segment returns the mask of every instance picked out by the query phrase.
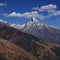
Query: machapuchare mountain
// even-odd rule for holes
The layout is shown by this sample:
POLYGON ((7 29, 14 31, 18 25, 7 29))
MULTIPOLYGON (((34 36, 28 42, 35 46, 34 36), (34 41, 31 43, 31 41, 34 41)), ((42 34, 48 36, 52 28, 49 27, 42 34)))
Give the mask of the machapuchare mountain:
POLYGON ((46 25, 46 24, 39 23, 37 19, 35 18, 32 19, 25 24, 21 25, 13 25, 11 26, 26 33, 31 34, 38 38, 48 42, 56 43, 60 44, 60 28, 58 28, 46 25))
POLYGON ((0 22, 0 60, 60 60, 60 45, 53 43, 49 43, 44 41, 44 40, 36 38, 36 37, 30 34, 25 33, 10 26, 10 24, 2 22, 0 22))

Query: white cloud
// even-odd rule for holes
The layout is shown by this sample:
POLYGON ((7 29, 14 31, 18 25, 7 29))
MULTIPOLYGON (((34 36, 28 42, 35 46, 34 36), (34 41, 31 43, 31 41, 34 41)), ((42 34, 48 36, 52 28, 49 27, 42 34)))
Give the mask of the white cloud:
POLYGON ((4 14, 8 17, 21 17, 22 16, 21 13, 20 13, 13 12, 9 14, 4 14))
POLYGON ((0 19, 0 23, 1 22, 7 23, 8 22, 0 19))
POLYGON ((37 16, 38 12, 37 11, 33 11, 31 12, 19 13, 13 12, 9 14, 4 13, 6 14, 2 14, 7 17, 24 17, 28 18, 37 16))
POLYGON ((6 3, 0 3, 0 6, 6 6, 8 4, 6 3))
POLYGON ((48 4, 50 5, 41 6, 39 9, 39 11, 49 11, 47 12, 57 9, 57 6, 52 4, 48 4))
POLYGON ((42 20, 46 18, 47 17, 42 14, 40 14, 36 11, 31 11, 31 12, 19 13, 13 12, 9 14, 4 13, 6 14, 2 14, 7 17, 19 17, 30 18, 34 17, 38 18, 42 20))
POLYGON ((38 7, 34 8, 36 7, 31 8, 34 10, 38 10, 40 8, 38 7))
POLYGON ((60 11, 57 10, 57 6, 56 5, 50 4, 49 5, 42 6, 40 8, 38 7, 37 8, 32 8, 37 11, 25 12, 25 13, 17 13, 17 12, 12 12, 8 14, 7 13, 3 14, 4 16, 6 16, 6 17, 24 17, 24 18, 32 18, 32 17, 35 17, 41 19, 41 20, 45 20, 46 18, 50 18, 54 16, 60 16, 60 11), (44 11, 47 11, 48 13, 45 15, 43 13, 40 13, 44 11), (39 11, 40 11, 40 12, 39 11), (38 12, 39 12, 39 13, 38 12))
POLYGON ((39 7, 34 7, 31 9, 36 10, 41 12, 44 11, 52 12, 57 9, 57 6, 52 4, 48 4, 50 5, 46 5, 39 7))
POLYGON ((39 7, 33 8, 36 10, 40 12, 48 12, 47 15, 51 17, 52 16, 60 16, 60 11, 58 9, 57 11, 57 6, 52 4, 48 4, 50 5, 45 5, 40 7, 39 9, 39 7))
POLYGON ((35 17, 40 19, 41 20, 42 20, 46 18, 46 16, 42 14, 40 14, 36 11, 31 11, 33 12, 27 12, 22 14, 22 17, 29 18, 35 17))
POLYGON ((60 17, 60 11, 56 11, 51 14, 57 16, 59 15, 60 17))
POLYGON ((60 11, 56 10, 55 10, 52 12, 47 14, 50 16, 60 16, 60 11))
POLYGON ((3 15, 7 17, 22 17, 22 14, 20 13, 12 12, 9 14, 5 13, 1 15, 3 15))
POLYGON ((22 16, 27 18, 36 17, 38 16, 38 12, 37 11, 33 11, 31 12, 27 12, 22 14, 22 16))

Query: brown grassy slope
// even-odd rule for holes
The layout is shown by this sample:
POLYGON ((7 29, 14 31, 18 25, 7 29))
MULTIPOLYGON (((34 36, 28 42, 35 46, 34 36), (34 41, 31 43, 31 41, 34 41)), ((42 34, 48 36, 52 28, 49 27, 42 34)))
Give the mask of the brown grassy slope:
POLYGON ((36 60, 36 59, 33 55, 28 53, 23 49, 19 47, 11 42, 4 40, 5 39, 0 39, 0 60, 36 60))
POLYGON ((25 50, 17 46, 11 42, 9 41, 7 41, 3 39, 0 39, 0 60, 59 60, 58 57, 49 49, 50 48, 45 45, 45 44, 42 44, 36 41, 33 41, 33 47, 30 52, 27 53, 25 50), (34 54, 32 55, 32 54, 34 54), (33 56, 34 55, 34 56, 33 56))

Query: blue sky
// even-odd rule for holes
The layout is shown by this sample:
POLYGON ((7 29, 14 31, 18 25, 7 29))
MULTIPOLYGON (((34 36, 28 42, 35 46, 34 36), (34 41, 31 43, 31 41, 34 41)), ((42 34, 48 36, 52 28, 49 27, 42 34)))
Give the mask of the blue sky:
POLYGON ((0 20, 3 20, 8 22, 9 23, 23 24, 24 23, 27 21, 29 21, 32 17, 36 17, 38 20, 38 21, 43 23, 46 24, 54 26, 56 26, 60 27, 60 0, 0 0, 0 20))

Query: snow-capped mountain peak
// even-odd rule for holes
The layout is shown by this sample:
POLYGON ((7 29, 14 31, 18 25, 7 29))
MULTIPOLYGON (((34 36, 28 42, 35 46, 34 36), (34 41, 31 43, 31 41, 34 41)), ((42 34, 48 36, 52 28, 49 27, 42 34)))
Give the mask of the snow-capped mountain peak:
POLYGON ((20 30, 21 29, 25 30, 33 28, 31 29, 34 29, 38 28, 39 30, 39 28, 42 29, 44 25, 45 24, 39 23, 39 22, 34 16, 33 18, 24 24, 23 25, 17 24, 10 24, 11 26, 15 28, 20 30))
POLYGON ((27 22, 26 23, 23 29, 24 31, 28 30, 32 30, 41 29, 45 26, 44 24, 40 23, 39 22, 34 16, 32 19, 27 22))
MULTIPOLYGON (((40 22, 34 17, 33 18, 24 24, 20 25, 21 24, 10 24, 10 26, 15 28, 19 30, 21 30, 21 29, 26 31, 27 30, 32 30, 30 29, 34 30, 38 29, 42 30, 40 29, 50 28, 51 26, 46 25, 48 24, 43 24, 40 22)), ((53 26, 52 28, 54 28, 53 26)), ((60 29, 59 27, 58 29, 60 29)), ((56 27, 56 29, 57 29, 57 28, 56 27)))
POLYGON ((40 25, 40 24, 36 18, 34 16, 32 19, 25 24, 25 26, 30 27, 38 25, 40 25))
POLYGON ((36 23, 39 21, 34 17, 30 20, 33 22, 37 22, 36 23))

